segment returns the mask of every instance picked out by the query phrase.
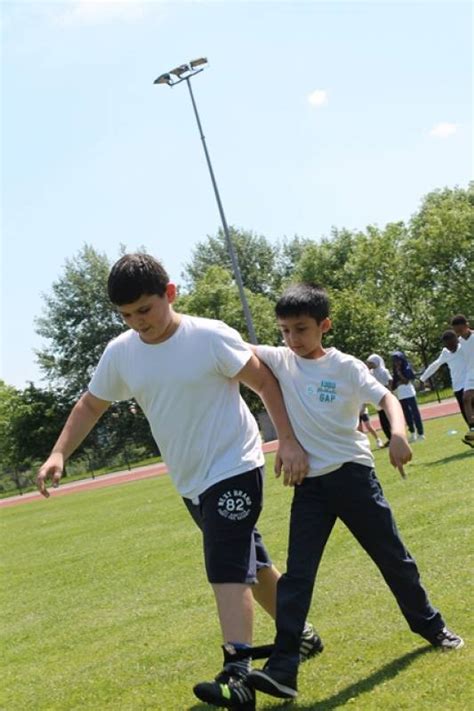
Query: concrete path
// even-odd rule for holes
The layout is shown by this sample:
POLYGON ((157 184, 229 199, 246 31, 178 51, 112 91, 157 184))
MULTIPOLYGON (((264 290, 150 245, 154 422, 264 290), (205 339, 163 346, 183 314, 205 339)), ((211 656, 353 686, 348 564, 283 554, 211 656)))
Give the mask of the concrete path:
MULTIPOLYGON (((51 498, 79 492, 128 482, 132 482, 163 475, 167 473, 167 468, 165 464, 159 463, 119 472, 102 475, 93 479, 84 479, 68 483, 64 483, 57 489, 51 489, 51 498)), ((450 398, 438 403, 431 403, 420 406, 422 412, 423 420, 433 419, 450 415, 459 414, 459 408, 455 398, 450 398)), ((21 495, 16 495, 0 500, 0 508, 36 501, 42 501, 46 500, 37 492, 31 492, 21 495)), ((267 453, 276 451, 278 442, 274 440, 263 444, 263 451, 267 453)), ((373 416, 370 420, 376 429, 380 428, 378 417, 373 416)))

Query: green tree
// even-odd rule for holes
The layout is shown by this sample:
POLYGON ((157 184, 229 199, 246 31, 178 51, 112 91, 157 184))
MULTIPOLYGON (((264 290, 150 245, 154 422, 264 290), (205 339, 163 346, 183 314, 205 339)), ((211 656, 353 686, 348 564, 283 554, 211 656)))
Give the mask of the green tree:
MULTIPOLYGON (((238 290, 229 271, 220 266, 212 266, 196 284, 192 292, 180 296, 175 305, 177 311, 188 313, 192 315, 221 320, 240 332, 245 340, 249 338, 238 290)), ((274 307, 272 301, 263 295, 253 293, 246 288, 245 293, 254 318, 256 334, 259 342, 272 344, 277 340, 278 336, 274 315, 274 307)))
MULTIPOLYGON (((89 245, 85 245, 76 256, 66 261, 64 272, 52 286, 52 293, 44 297, 45 305, 44 313, 37 321, 37 332, 51 343, 38 352, 39 363, 49 382, 71 402, 75 401, 85 389, 107 343, 122 332, 125 327, 121 318, 112 307, 107 295, 107 280, 110 269, 109 259, 89 245)), ((157 450, 146 420, 140 409, 131 401, 116 405, 104 416, 75 455, 79 457, 86 453, 88 461, 96 466, 103 466, 120 452, 126 439, 130 440, 132 435, 135 446, 143 448, 145 454, 156 454, 157 450)))
POLYGON ((49 454, 70 408, 72 402, 59 392, 37 388, 31 382, 25 389, 17 393, 14 402, 14 411, 9 412, 9 428, 16 455, 16 461, 28 467, 32 462, 44 460, 49 454))
MULTIPOLYGON (((270 243, 265 237, 257 235, 250 231, 242 230, 230 226, 229 231, 238 261, 243 283, 245 287, 255 294, 269 295, 273 293, 277 262, 278 248, 270 243)), ((203 279, 210 267, 219 266, 232 273, 232 266, 224 233, 221 228, 216 236, 208 236, 206 241, 199 242, 193 251, 191 260, 186 264, 183 276, 188 290, 192 291, 199 281, 203 279)))
POLYGON ((376 304, 366 299, 364 293, 355 289, 344 289, 337 291, 330 290, 332 329, 325 338, 325 346, 334 346, 365 361, 370 353, 376 352, 386 356, 395 346, 391 333, 391 326, 384 312, 379 309, 376 304))
POLYGON ((303 281, 317 283, 328 289, 338 290, 353 287, 351 275, 347 265, 359 238, 358 234, 345 229, 339 230, 333 228, 330 238, 324 238, 319 242, 311 242, 305 246, 300 258, 295 267, 292 281, 303 281))
POLYGON ((19 391, 0 380, 0 472, 2 476, 9 471, 15 462, 17 451, 14 440, 11 433, 11 424, 12 418, 16 410, 19 396, 19 391))
POLYGON ((49 382, 61 387, 72 398, 77 398, 86 386, 107 342, 125 329, 121 319, 111 306, 108 299, 106 286, 110 265, 106 256, 97 252, 92 246, 86 244, 74 258, 66 260, 64 272, 52 286, 52 293, 44 296, 45 307, 43 315, 37 319, 37 333, 49 341, 48 345, 37 351, 39 365, 49 382))
POLYGON ((275 298, 278 297, 282 289, 283 285, 293 278, 296 266, 301 259, 306 248, 315 243, 312 240, 300 237, 296 235, 291 239, 284 239, 277 244, 277 249, 276 272, 273 279, 275 292, 275 298))
POLYGON ((424 367, 440 349, 440 335, 449 325, 450 317, 456 313, 474 314, 474 199, 473 185, 466 190, 446 188, 429 193, 423 200, 420 209, 411 220, 397 258, 397 285, 393 297, 393 324, 401 346, 413 355, 417 369, 424 367))
POLYGON ((439 190, 429 193, 424 199, 420 209, 413 217, 410 224, 410 235, 406 242, 406 263, 410 270, 410 277, 420 290, 429 293, 435 316, 439 324, 447 324, 453 314, 465 311, 474 316, 474 183, 466 190, 460 188, 439 190))

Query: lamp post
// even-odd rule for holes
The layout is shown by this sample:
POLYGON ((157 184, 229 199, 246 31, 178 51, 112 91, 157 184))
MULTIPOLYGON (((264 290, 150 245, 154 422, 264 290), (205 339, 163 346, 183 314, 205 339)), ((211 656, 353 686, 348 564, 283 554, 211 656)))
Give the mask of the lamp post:
POLYGON ((220 215, 229 255, 235 280, 237 284, 248 331, 250 342, 254 344, 258 343, 249 306, 245 294, 238 261, 230 235, 211 162, 191 85, 190 78, 203 71, 207 64, 207 58, 200 58, 179 66, 161 75, 155 80, 153 84, 165 84, 172 87, 184 81, 187 83, 188 88, 210 175, 220 215))

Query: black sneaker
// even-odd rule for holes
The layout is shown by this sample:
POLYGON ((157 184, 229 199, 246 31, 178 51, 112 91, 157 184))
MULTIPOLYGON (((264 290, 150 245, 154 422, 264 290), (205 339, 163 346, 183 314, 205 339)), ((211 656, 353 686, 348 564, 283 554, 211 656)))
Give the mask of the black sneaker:
POLYGON ((239 675, 234 675, 232 670, 225 669, 211 682, 203 682, 195 685, 193 691, 196 696, 199 700, 218 707, 234 709, 240 709, 240 711, 256 711, 254 690, 246 683, 246 679, 239 675))
POLYGON ((302 633, 300 644, 300 663, 303 663, 323 651, 324 647, 321 639, 314 629, 312 625, 308 623, 305 632, 302 633))
POLYGON ((256 711, 254 690, 246 684, 247 670, 237 663, 239 655, 234 646, 226 643, 223 647, 224 659, 224 666, 213 682, 203 682, 196 685, 193 690, 196 697, 200 700, 218 707, 237 709, 241 711, 256 711))
POLYGON ((444 649, 442 650, 456 649, 461 649, 464 645, 464 641, 461 637, 450 630, 446 627, 443 627, 434 637, 429 639, 429 641, 434 647, 444 649))
POLYGON ((461 441, 472 448, 474 448, 474 439, 470 438, 466 435, 461 441))
POLYGON ((268 662, 261 670, 252 670, 247 677, 247 683, 257 690, 278 698, 289 699, 293 699, 297 697, 297 679, 296 674, 292 674, 278 669, 272 668, 268 662))

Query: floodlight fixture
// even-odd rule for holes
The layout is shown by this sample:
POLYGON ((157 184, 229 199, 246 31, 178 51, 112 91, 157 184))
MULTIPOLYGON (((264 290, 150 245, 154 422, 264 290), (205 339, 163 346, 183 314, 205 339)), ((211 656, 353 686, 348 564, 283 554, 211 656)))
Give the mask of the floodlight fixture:
POLYGON ((199 59, 192 60, 190 63, 191 68, 193 69, 199 66, 207 64, 208 62, 207 58, 197 58, 199 59))
POLYGON ((191 71, 191 67, 187 64, 183 64, 176 68, 171 70, 170 73, 178 77, 179 78, 184 74, 191 71))
POLYGON ((154 84, 166 84, 171 85, 172 83, 172 79, 170 75, 170 73, 166 73, 161 75, 154 81, 154 84))

